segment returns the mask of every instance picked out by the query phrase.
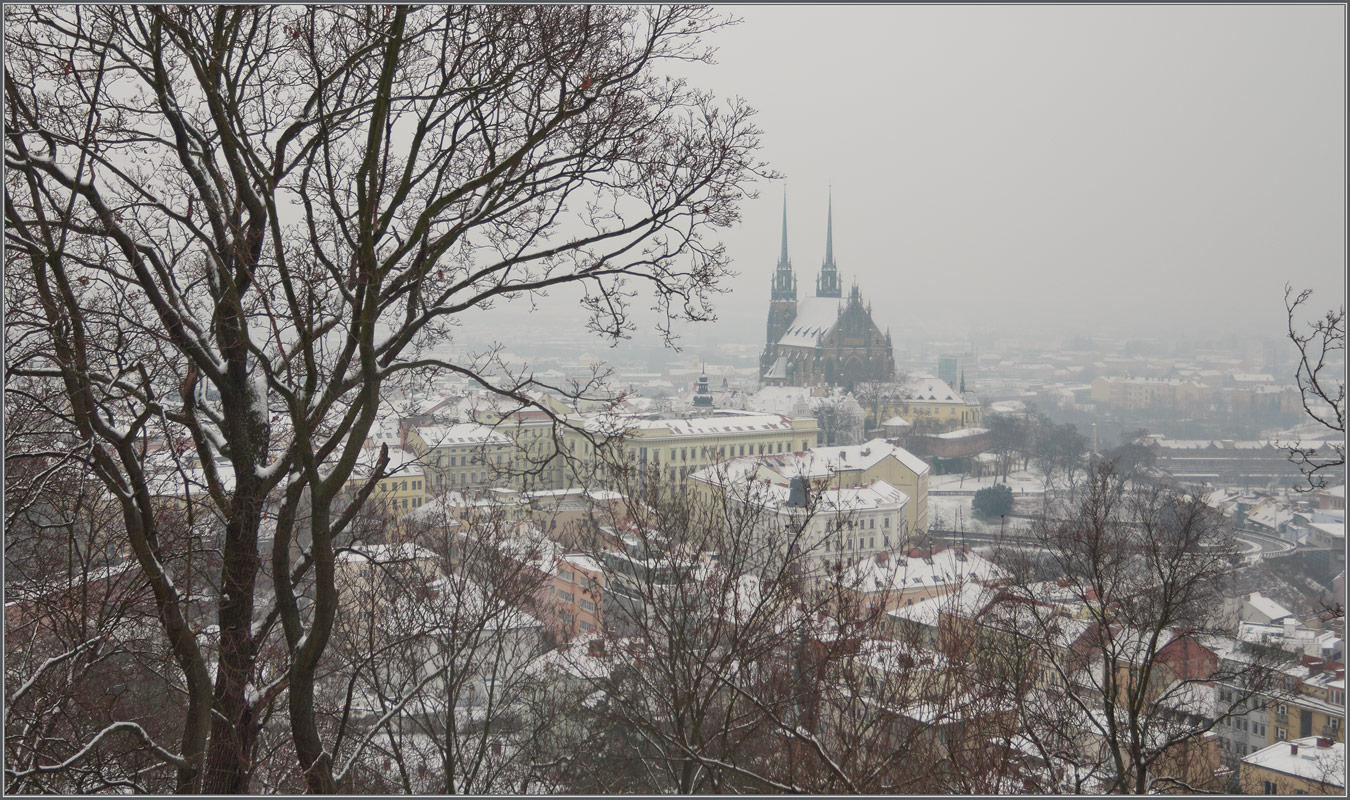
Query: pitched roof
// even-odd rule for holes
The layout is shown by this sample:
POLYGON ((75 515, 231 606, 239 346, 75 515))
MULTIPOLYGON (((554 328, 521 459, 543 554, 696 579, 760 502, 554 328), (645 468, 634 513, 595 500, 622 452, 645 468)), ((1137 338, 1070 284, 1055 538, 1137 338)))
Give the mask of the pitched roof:
POLYGON ((809 297, 798 302, 796 315, 791 325, 779 340, 778 344, 794 346, 811 347, 815 346, 818 339, 834 327, 845 302, 839 298, 809 297))

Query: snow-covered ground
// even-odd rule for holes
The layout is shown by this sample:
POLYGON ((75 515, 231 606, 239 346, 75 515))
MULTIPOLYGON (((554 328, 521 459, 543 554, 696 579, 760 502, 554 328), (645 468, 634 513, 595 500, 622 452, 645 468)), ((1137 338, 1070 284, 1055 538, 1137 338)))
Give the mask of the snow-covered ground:
POLYGON ((1042 476, 1029 471, 1022 472, 1010 472, 1006 482, 1001 477, 991 476, 977 478, 962 474, 936 475, 929 477, 930 504, 933 493, 957 492, 973 495, 975 491, 998 484, 1006 483, 1015 496, 1027 494, 1044 494, 1044 481, 1042 476))
MULTIPOLYGON (((998 533, 1002 523, 1005 532, 1014 528, 1028 526, 1030 521, 1023 518, 1009 518, 1003 521, 997 519, 987 522, 980 520, 972 511, 973 496, 977 490, 1005 483, 1002 478, 990 476, 977 478, 962 474, 930 476, 928 504, 930 528, 936 530, 962 530, 972 533, 998 533)), ((1016 511, 1025 513, 1030 505, 1038 507, 1044 491, 1044 482, 1041 476, 1029 471, 1009 472, 1006 483, 1013 493, 1016 511)))

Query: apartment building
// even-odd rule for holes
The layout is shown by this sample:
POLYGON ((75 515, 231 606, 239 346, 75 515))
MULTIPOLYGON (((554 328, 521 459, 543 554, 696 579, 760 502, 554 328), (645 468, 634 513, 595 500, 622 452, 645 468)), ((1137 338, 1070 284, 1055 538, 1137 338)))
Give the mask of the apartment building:
POLYGON ((474 423, 460 423, 452 425, 429 425, 409 428, 405 441, 424 465, 426 486, 433 497, 448 491, 488 487, 509 484, 509 472, 513 455, 513 443, 511 439, 490 427, 474 423))
POLYGON ((701 470, 694 479, 695 492, 705 492, 728 483, 743 482, 751 477, 784 487, 788 486, 793 478, 806 478, 812 489, 855 487, 882 481, 904 493, 908 499, 906 506, 906 528, 916 536, 928 531, 928 486, 930 470, 928 464, 905 449, 887 440, 878 438, 856 445, 837 447, 816 447, 804 451, 733 459, 713 470, 701 470))
MULTIPOLYGON (((629 417, 596 417, 588 422, 588 427, 602 436, 622 435, 616 447, 623 449, 608 455, 621 457, 641 475, 660 482, 674 493, 683 491, 688 477, 698 470, 732 458, 801 452, 817 446, 820 434, 820 427, 814 417, 792 418, 780 414, 722 411, 710 416, 668 419, 644 419, 629 417)), ((574 434, 568 444, 574 454, 597 461, 592 444, 574 434)), ((566 482, 570 486, 574 478, 569 475, 566 482)))
POLYGON ((1164 408, 1179 411, 1198 411, 1211 400, 1212 389, 1197 381, 1155 378, 1127 377, 1098 377, 1093 380, 1091 396, 1094 403, 1117 408, 1135 410, 1150 408, 1164 408))

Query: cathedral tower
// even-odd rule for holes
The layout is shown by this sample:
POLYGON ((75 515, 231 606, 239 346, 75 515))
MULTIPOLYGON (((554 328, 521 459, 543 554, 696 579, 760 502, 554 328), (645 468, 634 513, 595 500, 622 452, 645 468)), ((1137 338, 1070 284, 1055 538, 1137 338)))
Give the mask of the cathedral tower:
POLYGON ((840 279, 834 261, 832 249, 832 191, 831 191, 828 208, 826 253, 817 282, 816 297, 837 298, 842 298, 840 279))
POLYGON ((796 317, 797 309, 797 289, 795 276, 788 253, 786 194, 784 190, 782 232, 780 256, 771 286, 771 300, 767 328, 767 345, 771 347, 778 342, 796 317))

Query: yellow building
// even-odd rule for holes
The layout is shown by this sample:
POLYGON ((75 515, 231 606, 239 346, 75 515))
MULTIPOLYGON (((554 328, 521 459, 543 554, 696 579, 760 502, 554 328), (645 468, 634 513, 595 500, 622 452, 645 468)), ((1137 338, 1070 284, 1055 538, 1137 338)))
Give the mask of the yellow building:
MULTIPOLYGON (((621 452, 613 454, 625 457, 626 463, 667 486, 683 488, 689 475, 703 468, 732 458, 801 452, 816 446, 821 431, 814 417, 792 418, 777 414, 723 411, 710 416, 672 419, 594 418, 587 426, 599 433, 622 433, 621 452)), ((568 438, 575 454, 596 462, 594 450, 581 436, 573 434, 568 438)), ((569 487, 575 478, 568 474, 566 481, 569 487)))
POLYGON ((919 434, 942 433, 962 428, 979 427, 982 421, 982 409, 977 401, 965 399, 945 382, 933 376, 919 375, 911 378, 898 393, 903 399, 886 401, 880 404, 875 417, 878 421, 898 416, 909 424, 908 432, 919 434))
POLYGON ((424 464, 429 493, 434 497, 447 491, 507 485, 513 482, 509 474, 515 449, 512 439, 490 427, 474 423, 459 423, 452 425, 429 425, 410 428, 407 434, 407 444, 424 464))
MULTIPOLYGON (((929 525, 928 506, 929 467, 924 461, 903 448, 879 438, 858 445, 815 448, 802 452, 757 456, 729 463, 722 469, 728 479, 744 478, 747 472, 753 472, 753 477, 786 486, 795 477, 806 477, 815 490, 860 487, 880 480, 900 490, 910 499, 906 504, 906 529, 914 536, 926 533, 929 525)), ((722 477, 706 469, 696 477, 695 491, 707 492, 717 485, 722 477)))
MULTIPOLYGON (((390 447, 383 477, 378 481, 366 504, 366 508, 372 509, 396 520, 410 511, 420 507, 429 496, 422 462, 414 454, 395 447, 390 447)), ((378 457, 378 449, 366 449, 345 485, 347 494, 352 497, 367 481, 378 457)))
POLYGON ((1244 793, 1266 795, 1298 795, 1302 794, 1345 795, 1345 744, 1320 737, 1305 737, 1299 739, 1273 744, 1243 758, 1240 769, 1240 785, 1244 793))

